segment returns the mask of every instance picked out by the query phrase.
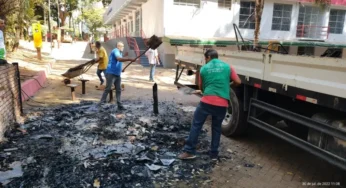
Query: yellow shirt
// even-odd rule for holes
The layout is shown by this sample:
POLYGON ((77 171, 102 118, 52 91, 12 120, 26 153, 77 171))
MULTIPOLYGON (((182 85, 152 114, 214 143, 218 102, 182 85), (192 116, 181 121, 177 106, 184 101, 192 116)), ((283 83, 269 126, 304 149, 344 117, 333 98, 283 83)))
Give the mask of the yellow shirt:
POLYGON ((106 51, 105 48, 101 47, 98 51, 97 54, 99 58, 103 58, 101 59, 103 60, 99 61, 98 69, 103 70, 105 70, 107 68, 108 62, 108 56, 106 51))

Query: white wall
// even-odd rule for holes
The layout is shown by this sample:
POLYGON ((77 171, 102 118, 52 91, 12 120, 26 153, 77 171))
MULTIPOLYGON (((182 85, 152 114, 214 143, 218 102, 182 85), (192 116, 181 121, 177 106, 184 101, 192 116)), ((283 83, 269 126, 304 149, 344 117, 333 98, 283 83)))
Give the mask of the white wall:
POLYGON ((201 8, 197 8, 189 6, 178 6, 173 4, 173 0, 164 0, 164 30, 166 36, 178 36, 197 37, 204 38, 219 37, 223 37, 230 36, 231 28, 233 27, 232 22, 232 11, 224 9, 217 9, 217 0, 201 0, 201 8))
MULTIPOLYGON (((262 15, 262 17, 260 29, 260 37, 259 35, 260 40, 290 40, 296 38, 296 32, 298 17, 299 13, 298 4, 294 2, 277 1, 271 0, 266 0, 265 3, 262 15), (281 4, 290 4, 294 7, 292 7, 292 11, 291 24, 290 31, 282 31, 272 30, 272 18, 273 14, 274 2, 281 4)), ((246 38, 251 39, 255 38, 254 37, 254 29, 240 29, 241 34, 246 38)), ((240 4, 238 1, 236 5, 235 3, 234 16, 234 23, 239 24, 239 18, 240 4)))
MULTIPOLYGON (((181 36, 205 38, 221 37, 230 38, 234 38, 235 36, 233 27, 233 23, 239 26, 239 21, 240 1, 234 1, 231 10, 225 9, 219 9, 216 0, 202 0, 200 9, 194 7, 184 6, 177 6, 173 4, 173 0, 165 0, 164 9, 164 17, 165 36, 181 36)), ((271 31, 274 0, 267 0, 264 7, 261 26, 260 39, 263 40, 270 40, 294 39, 296 35, 296 30, 299 12, 298 3, 276 0, 275 2, 286 4, 292 4, 292 19, 290 31, 271 31)), ((240 29, 241 34, 248 39, 253 39, 254 35, 254 29, 240 29)))
POLYGON ((163 5, 164 7, 164 1, 162 0, 148 0, 147 2, 142 5, 142 28, 146 37, 149 37, 155 34, 155 35, 159 37, 163 37, 164 36, 164 32, 163 19, 164 10, 163 5))

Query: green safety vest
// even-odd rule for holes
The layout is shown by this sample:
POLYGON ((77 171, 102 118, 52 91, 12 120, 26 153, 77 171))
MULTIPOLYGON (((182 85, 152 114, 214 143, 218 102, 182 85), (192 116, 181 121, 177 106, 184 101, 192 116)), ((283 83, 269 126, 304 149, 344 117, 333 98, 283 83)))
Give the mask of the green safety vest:
POLYGON ((5 42, 3 34, 3 33, 0 29, 0 59, 5 59, 6 55, 5 42))
POLYGON ((205 65, 201 67, 200 73, 202 78, 203 90, 203 95, 206 96, 217 96, 225 99, 230 100, 230 80, 231 70, 229 65, 218 59, 213 59, 210 61, 205 65))

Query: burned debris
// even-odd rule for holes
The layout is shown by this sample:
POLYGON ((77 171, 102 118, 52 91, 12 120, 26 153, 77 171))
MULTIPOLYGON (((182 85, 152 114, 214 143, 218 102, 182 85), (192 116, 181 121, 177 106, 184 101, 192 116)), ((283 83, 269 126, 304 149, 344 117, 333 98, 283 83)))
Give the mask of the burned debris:
POLYGON ((25 124, 21 125, 21 129, 26 130, 25 136, 21 131, 14 130, 8 134, 9 142, 0 146, 0 182, 5 187, 121 187, 176 187, 183 183, 196 186, 210 181, 207 175, 215 164, 208 157, 209 143, 205 131, 200 138, 199 151, 202 151, 199 158, 195 160, 184 162, 176 158, 183 146, 189 130, 192 114, 181 106, 174 103, 164 102, 159 104, 160 114, 152 113, 152 106, 151 102, 135 101, 127 102, 126 111, 117 112, 115 106, 107 104, 96 108, 94 103, 84 101, 79 104, 67 105, 48 109, 41 109, 33 115, 29 115, 25 124))

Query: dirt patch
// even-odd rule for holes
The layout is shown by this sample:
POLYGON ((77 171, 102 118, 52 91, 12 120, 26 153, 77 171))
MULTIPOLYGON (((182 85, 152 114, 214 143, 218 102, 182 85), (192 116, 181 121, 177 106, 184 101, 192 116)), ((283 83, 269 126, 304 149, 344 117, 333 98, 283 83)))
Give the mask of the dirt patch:
POLYGON ((38 60, 36 57, 36 52, 34 52, 29 50, 21 49, 20 49, 15 52, 9 53, 8 56, 8 62, 11 63, 15 62, 19 63, 20 75, 21 73, 20 78, 22 83, 26 81, 27 80, 31 79, 38 74, 39 71, 45 70, 46 65, 55 61, 54 59, 49 56, 49 54, 42 54, 42 60, 38 60))

